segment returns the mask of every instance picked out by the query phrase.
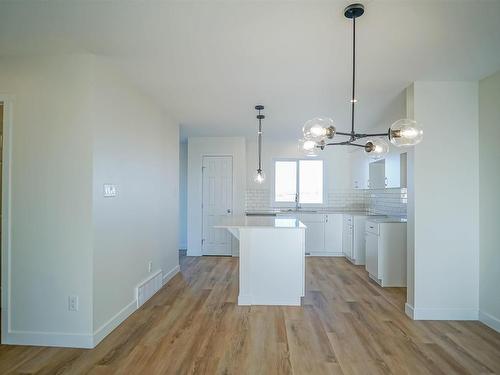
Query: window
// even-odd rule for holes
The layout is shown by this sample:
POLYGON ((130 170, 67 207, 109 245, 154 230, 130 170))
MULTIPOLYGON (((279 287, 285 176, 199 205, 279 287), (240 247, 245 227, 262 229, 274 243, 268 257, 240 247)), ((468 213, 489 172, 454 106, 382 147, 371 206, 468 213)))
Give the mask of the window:
POLYGON ((323 160, 279 160, 275 161, 274 176, 274 203, 280 205, 295 203, 296 196, 298 196, 300 204, 323 204, 323 160))
POLYGON ((296 195, 297 191, 297 170, 296 161, 276 161, 275 166, 275 202, 295 202, 296 195))

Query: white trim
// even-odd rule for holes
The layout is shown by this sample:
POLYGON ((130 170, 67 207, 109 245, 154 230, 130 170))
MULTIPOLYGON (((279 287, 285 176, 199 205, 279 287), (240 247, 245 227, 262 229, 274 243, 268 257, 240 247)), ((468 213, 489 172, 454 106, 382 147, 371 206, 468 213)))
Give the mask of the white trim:
POLYGON ((407 303, 405 303, 405 312, 408 317, 412 319, 414 319, 414 307, 407 303))
POLYGON ((93 348, 93 336, 87 334, 66 333, 44 332, 18 331, 12 331, 4 336, 2 344, 15 345, 46 346, 57 347, 84 348, 93 348))
POLYGON ((167 284, 176 274, 180 272, 180 267, 181 266, 177 265, 165 274, 163 275, 163 279, 162 284, 163 286, 167 284))
POLYGON ((478 320, 478 310, 472 309, 464 309, 442 308, 413 308, 413 319, 416 320, 478 320))
POLYGON ((4 112, 3 117, 3 153, 2 158, 3 162, 2 169, 2 198, 1 247, 1 278, 2 294, 1 305, 2 309, 1 320, 1 343, 7 343, 12 340, 11 333, 11 293, 10 285, 11 271, 11 182, 12 133, 14 97, 9 95, 0 95, 0 99, 3 103, 4 112))
POLYGON ((306 256, 317 257, 344 257, 344 254, 341 252, 318 252, 312 251, 307 253, 306 256))
POLYGON ((96 346, 108 335, 116 328, 134 312, 137 310, 137 301, 138 300, 134 299, 110 319, 96 330, 94 332, 92 339, 92 348, 96 346))
POLYGON ((498 332, 500 332, 500 319, 495 317, 492 315, 482 311, 479 311, 479 321, 498 332))

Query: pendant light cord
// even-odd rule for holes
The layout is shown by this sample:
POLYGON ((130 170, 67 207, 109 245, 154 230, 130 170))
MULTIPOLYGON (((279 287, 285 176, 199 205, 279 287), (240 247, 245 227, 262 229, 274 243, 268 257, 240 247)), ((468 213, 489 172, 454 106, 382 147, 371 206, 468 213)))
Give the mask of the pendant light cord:
POLYGON ((259 120, 258 139, 258 149, 259 147, 258 154, 258 170, 260 171, 262 170, 261 159, 262 140, 262 128, 260 114, 261 114, 259 109, 259 120))
POLYGON ((353 24, 353 50, 352 57, 353 55, 352 62, 352 89, 351 110, 351 137, 353 137, 355 133, 354 130, 354 126, 355 104, 355 57, 356 59, 355 53, 356 33, 355 24, 356 18, 352 18, 353 24))

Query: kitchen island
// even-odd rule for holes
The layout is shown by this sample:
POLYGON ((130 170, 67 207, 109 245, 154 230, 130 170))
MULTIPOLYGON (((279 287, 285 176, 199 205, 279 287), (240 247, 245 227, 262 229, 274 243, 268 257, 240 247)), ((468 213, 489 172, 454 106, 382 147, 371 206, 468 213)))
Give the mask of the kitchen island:
POLYGON ((219 228, 225 228, 238 239, 240 244, 239 259, 239 288, 238 305, 285 305, 300 306, 305 292, 305 232, 306 226, 297 219, 292 217, 261 217, 239 216, 227 218, 214 227, 219 228))

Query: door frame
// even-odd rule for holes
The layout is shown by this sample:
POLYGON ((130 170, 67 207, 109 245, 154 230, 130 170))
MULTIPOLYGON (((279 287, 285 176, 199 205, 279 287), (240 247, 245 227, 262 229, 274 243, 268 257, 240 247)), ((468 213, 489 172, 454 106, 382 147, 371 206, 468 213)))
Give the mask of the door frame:
POLYGON ((1 188, 2 194, 2 211, 1 234, 1 306, 2 310, 1 319, 1 343, 8 343, 11 330, 10 318, 11 314, 10 308, 11 304, 11 291, 10 287, 11 273, 11 177, 12 135, 14 97, 9 95, 0 94, 0 100, 3 104, 3 144, 2 167, 2 184, 1 188))
MULTIPOLYGON (((202 165, 201 172, 201 233, 200 237, 202 242, 200 248, 201 256, 204 256, 204 245, 203 241, 204 225, 204 202, 203 198, 204 186, 204 173, 203 175, 204 168, 204 164, 203 162, 206 157, 230 157, 232 162, 231 163, 231 173, 232 177, 231 184, 231 213, 235 212, 234 211, 234 187, 235 189, 234 182, 234 155, 230 154, 203 154, 201 158, 201 167, 202 165)), ((230 240, 231 256, 233 256, 233 239, 230 235, 230 240)))

